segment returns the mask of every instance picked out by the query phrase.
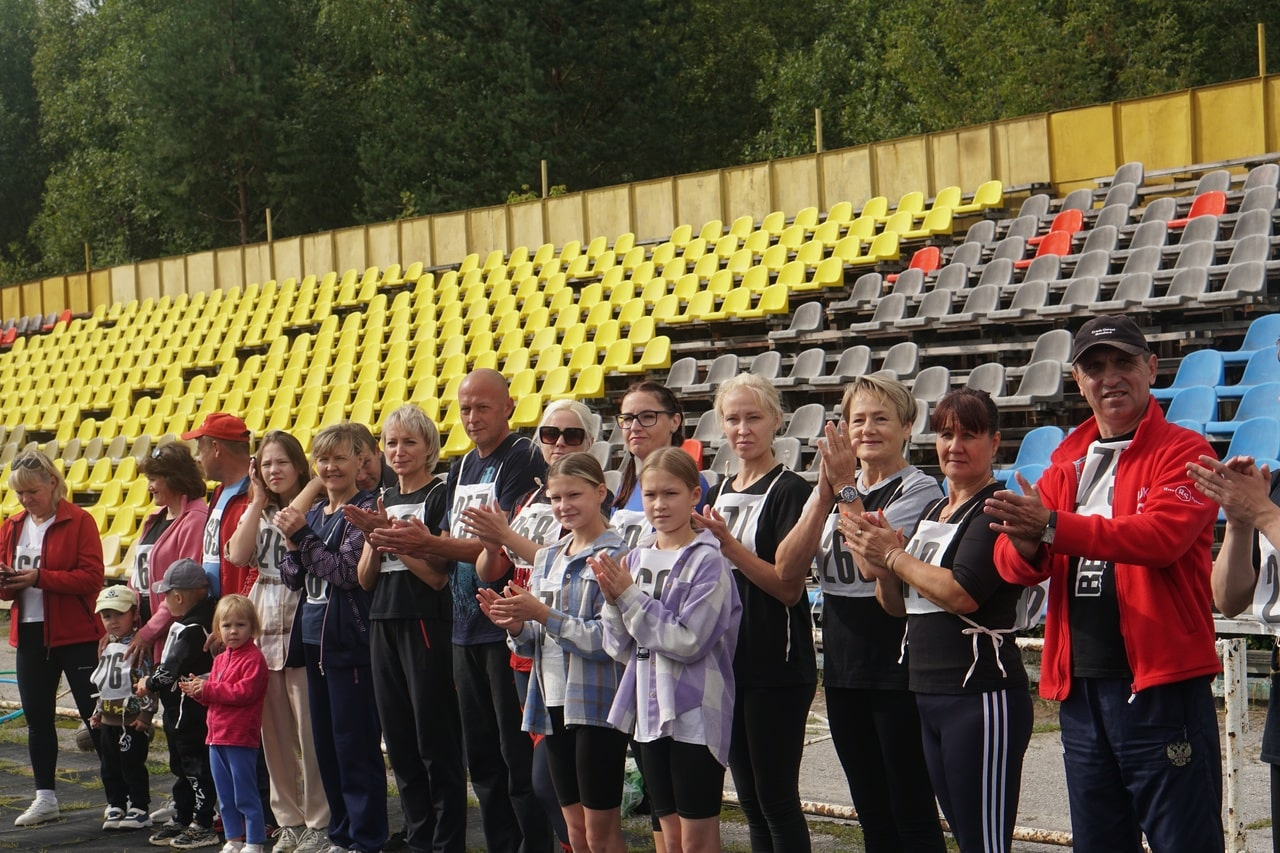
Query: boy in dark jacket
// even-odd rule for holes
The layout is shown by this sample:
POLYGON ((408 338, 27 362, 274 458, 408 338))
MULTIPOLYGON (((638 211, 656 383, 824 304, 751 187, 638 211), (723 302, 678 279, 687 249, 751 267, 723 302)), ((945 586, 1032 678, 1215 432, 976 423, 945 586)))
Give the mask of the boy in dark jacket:
POLYGON ((140 682, 137 692, 141 696, 157 693, 162 699, 164 728, 170 750, 170 768, 176 779, 173 792, 176 815, 151 836, 150 843, 163 846, 167 842, 175 848, 188 849, 218 845, 218 837, 212 828, 216 801, 207 745, 206 709, 198 702, 184 695, 178 687, 180 680, 210 672, 213 658, 205 647, 212 627, 214 603, 209 597, 208 579, 200 563, 190 559, 179 559, 169 566, 162 580, 155 585, 155 591, 165 595, 166 602, 175 619, 164 645, 161 661, 152 675, 140 682))

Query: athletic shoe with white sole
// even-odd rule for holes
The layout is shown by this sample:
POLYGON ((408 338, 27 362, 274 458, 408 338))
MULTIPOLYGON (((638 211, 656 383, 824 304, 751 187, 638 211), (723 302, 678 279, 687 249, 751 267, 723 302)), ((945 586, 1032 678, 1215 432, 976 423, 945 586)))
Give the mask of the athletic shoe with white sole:
POLYGON ((170 846, 179 849, 197 849, 205 847, 213 847, 218 845, 221 839, 214 829, 201 826, 194 822, 170 841, 170 846))
POLYGON ((134 808, 130 808, 126 814, 119 821, 115 829, 122 830, 133 830, 152 827, 153 822, 149 815, 144 809, 134 808))
POLYGON ((102 830, 113 830, 118 828, 120 820, 125 816, 124 809, 114 806, 109 806, 104 809, 102 830))
POLYGON ((176 817, 176 809, 172 798, 166 798, 160 807, 150 813, 150 817, 153 822, 157 824, 162 824, 176 817))
POLYGON ((326 829, 306 828, 300 837, 293 853, 326 853, 331 845, 326 829))
POLYGON ((169 847, 172 840, 182 834, 187 828, 172 818, 159 827, 148 839, 149 843, 156 846, 169 847))
POLYGON ((60 807, 56 800, 37 797, 25 811, 14 822, 14 826, 31 826, 56 819, 60 816, 60 807))

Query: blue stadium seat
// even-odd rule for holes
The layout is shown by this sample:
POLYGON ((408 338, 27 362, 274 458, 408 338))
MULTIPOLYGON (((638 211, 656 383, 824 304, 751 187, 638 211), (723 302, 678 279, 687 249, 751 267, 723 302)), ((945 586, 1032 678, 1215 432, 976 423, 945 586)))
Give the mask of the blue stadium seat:
POLYGON ((1013 471, 1034 464, 1047 465, 1051 454, 1061 442, 1065 435, 1064 431, 1056 425, 1045 425, 1030 430, 1023 437, 1014 460, 1010 465, 999 467, 995 472, 996 478, 1006 483, 1012 482, 1013 471))
POLYGON ((1224 384, 1225 372, 1222 353, 1213 349, 1202 349, 1186 354, 1180 363, 1171 386, 1164 388, 1154 388, 1150 390, 1157 400, 1170 400, 1183 388, 1199 385, 1218 386, 1224 384))
POLYGON ((1203 434, 1206 423, 1216 417, 1217 407, 1217 396, 1212 386, 1204 385, 1196 385, 1180 389, 1172 399, 1166 412, 1166 418, 1170 421, 1203 434))
POLYGON ((1234 456, 1250 456, 1256 459, 1273 459, 1280 455, 1280 421, 1276 417, 1253 417, 1242 422, 1234 433, 1223 459, 1229 459, 1234 456))
POLYGON ((1245 337, 1238 350, 1222 353, 1223 363, 1230 364, 1247 362, 1254 353, 1260 350, 1272 350, 1280 336, 1280 312, 1258 316, 1250 324, 1246 332, 1245 337))
POLYGON ((1251 387, 1270 382, 1280 382, 1280 362, 1271 348, 1255 352, 1250 358, 1238 382, 1232 385, 1217 385, 1216 390, 1219 398, 1241 398, 1251 387))
POLYGON ((1271 382, 1254 386, 1247 391, 1242 398, 1233 418, 1227 421, 1210 421, 1205 424, 1205 435, 1233 436, 1240 424, 1249 419, 1257 417, 1280 418, 1280 382, 1271 382))

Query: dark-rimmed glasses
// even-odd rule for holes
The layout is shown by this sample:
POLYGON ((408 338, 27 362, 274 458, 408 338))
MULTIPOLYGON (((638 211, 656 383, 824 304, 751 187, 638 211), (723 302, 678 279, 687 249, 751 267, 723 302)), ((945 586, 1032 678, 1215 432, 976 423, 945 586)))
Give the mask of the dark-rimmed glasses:
POLYGON ((617 425, 624 430, 628 430, 636 423, 645 428, 652 428, 657 422, 658 416, 664 414, 670 416, 675 412, 664 410, 647 410, 635 413, 619 414, 616 418, 617 425))
POLYGON ((563 438, 565 444, 569 446, 579 446, 583 444, 586 438, 586 430, 582 428, 561 428, 550 426, 543 426, 538 429, 539 442, 546 445, 553 445, 563 438))

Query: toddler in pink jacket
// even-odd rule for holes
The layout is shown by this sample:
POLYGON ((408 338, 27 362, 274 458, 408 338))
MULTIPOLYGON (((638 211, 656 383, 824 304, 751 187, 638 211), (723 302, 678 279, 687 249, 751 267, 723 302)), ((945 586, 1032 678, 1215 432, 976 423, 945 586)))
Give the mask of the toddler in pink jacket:
POLYGON ((261 632, 255 607, 249 599, 240 595, 227 595, 220 599, 213 620, 213 634, 226 648, 215 658, 208 678, 190 678, 181 684, 182 691, 206 706, 210 762, 227 841, 222 853, 262 853, 266 840, 264 815, 257 787, 256 774, 268 670, 264 656, 254 641, 261 632))

